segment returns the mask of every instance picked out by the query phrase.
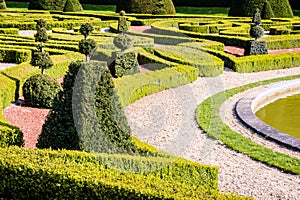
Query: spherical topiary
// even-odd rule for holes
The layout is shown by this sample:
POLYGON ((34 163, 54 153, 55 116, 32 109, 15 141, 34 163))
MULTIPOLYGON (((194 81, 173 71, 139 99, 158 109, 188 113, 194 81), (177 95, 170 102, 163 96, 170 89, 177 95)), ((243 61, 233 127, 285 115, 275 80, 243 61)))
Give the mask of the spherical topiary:
POLYGON ((120 34, 118 35, 114 38, 113 42, 116 47, 121 49, 122 51, 130 48, 133 46, 133 41, 131 36, 124 34, 120 34))
POLYGON ((119 14, 121 15, 119 16, 125 16, 126 12, 123 10, 121 10, 119 14))
POLYGON ((89 61, 89 58, 90 54, 91 54, 96 51, 97 47, 97 45, 95 41, 96 40, 90 39, 82 39, 79 43, 79 52, 85 55, 86 55, 86 61, 89 61))
POLYGON ((85 23, 81 25, 80 30, 79 30, 82 35, 84 35, 85 39, 87 38, 94 29, 92 25, 93 24, 87 23, 85 23))
POLYGON ((27 79, 22 88, 23 89, 23 93, 24 99, 26 104, 30 106, 44 108, 48 108, 52 107, 53 101, 58 92, 62 89, 60 85, 56 80, 51 77, 47 75, 43 75, 39 74, 40 75, 34 75, 27 79))
POLYGON ((28 9, 33 10, 55 10, 67 12, 73 12, 82 11, 83 9, 79 1, 80 0, 31 0, 29 4, 29 5, 28 9))
POLYGON ((256 39, 261 38, 264 34, 264 30, 261 26, 257 25, 252 25, 254 26, 251 26, 250 32, 250 36, 255 38, 256 39))
POLYGON ((47 42, 48 40, 48 36, 45 28, 40 28, 36 31, 38 32, 35 34, 35 41, 38 42, 47 42))
POLYGON ((40 19, 36 21, 37 25, 36 23, 37 29, 44 28, 45 28, 46 24, 46 20, 42 19, 40 19))
POLYGON ((267 0, 266 0, 263 7, 261 14, 261 18, 264 19, 270 19, 275 17, 273 16, 275 16, 269 1, 267 0))
MULTIPOLYGON (((256 8, 262 10, 265 2, 265 0, 233 0, 233 1, 228 14, 230 16, 249 17, 253 16, 253 12, 254 13, 256 8)), ((269 2, 272 6, 272 9, 274 13, 274 16, 279 18, 283 17, 287 17, 289 18, 293 17, 293 13, 290 5, 289 0, 269 0, 269 2)))
POLYGON ((6 7, 7 9, 6 4, 4 0, 0 0, 0 9, 6 9, 6 7))
POLYGON ((175 14, 176 12, 174 5, 172 1, 172 0, 124 0, 119 0, 117 3, 116 12, 120 12, 122 10, 126 11, 126 13, 137 13, 150 14, 157 13, 158 11, 162 14, 175 14))
POLYGON ((34 51, 30 64, 31 64, 38 67, 42 70, 42 74, 44 73, 44 69, 48 69, 52 67, 53 66, 53 62, 48 52, 42 52, 36 51, 35 53, 34 51))

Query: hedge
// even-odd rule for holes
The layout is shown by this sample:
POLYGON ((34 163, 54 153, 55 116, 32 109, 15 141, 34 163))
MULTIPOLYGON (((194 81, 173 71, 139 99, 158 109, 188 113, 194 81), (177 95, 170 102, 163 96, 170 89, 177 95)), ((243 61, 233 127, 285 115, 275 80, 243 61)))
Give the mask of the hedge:
POLYGON ((31 52, 30 50, 14 49, 0 48, 0 61, 2 62, 15 63, 19 63, 26 62, 31 60, 31 52))
POLYGON ((19 29, 13 28, 1 28, 0 30, 0 34, 5 34, 18 35, 19 33, 19 29))
POLYGON ((221 194, 215 187, 217 183, 217 170, 216 168, 189 162, 182 159, 174 160, 151 158, 144 159, 119 155, 100 155, 95 158, 92 154, 66 151, 60 151, 56 152, 49 150, 28 150, 14 147, 12 148, 0 149, 1 158, 0 159, 0 171, 2 175, 0 182, 0 194, 15 199, 81 199, 207 199, 211 198, 216 199, 251 199, 246 197, 240 197, 234 194, 221 194), (171 164, 153 171, 140 174, 118 170, 105 164, 108 162, 124 167, 128 166, 137 169, 147 166, 151 169, 172 162, 171 164), (98 158, 106 160, 105 163, 98 162, 98 158))
POLYGON ((220 58, 224 61, 225 65, 226 66, 232 69, 237 72, 242 73, 248 73, 261 71, 281 69, 288 68, 296 67, 300 66, 300 53, 298 52, 289 53, 273 54, 266 54, 262 55, 250 56, 236 57, 232 55, 221 51, 217 51, 209 49, 204 49, 208 52, 220 58))
POLYGON ((159 47, 155 48, 154 53, 156 55, 160 57, 169 61, 179 63, 185 65, 189 65, 198 68, 200 77, 201 76, 216 76, 222 73, 223 73, 224 66, 224 62, 220 59, 216 57, 213 55, 209 54, 202 50, 183 46, 165 46, 163 47, 159 47))
POLYGON ((196 80, 199 74, 197 69, 193 67, 189 66, 175 66, 177 67, 168 68, 153 72, 149 72, 141 74, 133 75, 129 76, 125 76, 120 79, 115 80, 115 85, 116 93, 119 97, 120 103, 124 107, 143 97, 166 89, 175 87, 187 84, 196 80))

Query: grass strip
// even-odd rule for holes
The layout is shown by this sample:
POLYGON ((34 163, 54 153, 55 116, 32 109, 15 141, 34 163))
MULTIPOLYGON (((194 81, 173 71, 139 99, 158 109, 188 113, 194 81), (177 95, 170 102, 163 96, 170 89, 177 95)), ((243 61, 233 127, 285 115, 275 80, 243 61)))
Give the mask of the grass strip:
POLYGON ((236 132, 230 129, 230 127, 223 123, 219 114, 220 108, 224 101, 229 98, 248 89, 280 81, 287 80, 291 80, 296 78, 300 78, 300 75, 294 75, 296 76, 291 76, 262 81, 245 85, 240 87, 235 88, 224 91, 206 99, 202 104, 200 104, 196 112, 196 118, 199 125, 209 136, 222 142, 231 149, 248 156, 255 160, 259 161, 272 167, 275 167, 288 173, 296 174, 300 174, 300 160, 281 153, 275 152, 272 150, 256 143, 236 132))

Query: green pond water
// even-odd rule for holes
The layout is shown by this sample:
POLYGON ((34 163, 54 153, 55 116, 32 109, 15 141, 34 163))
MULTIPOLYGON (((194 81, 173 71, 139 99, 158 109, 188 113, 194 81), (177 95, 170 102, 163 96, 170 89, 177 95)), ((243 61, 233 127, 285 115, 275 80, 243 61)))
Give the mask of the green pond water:
POLYGON ((288 134, 292 136, 300 139, 300 94, 296 94, 296 95, 289 96, 284 98, 281 98, 265 106, 255 113, 261 120, 270 125, 276 129, 288 134))

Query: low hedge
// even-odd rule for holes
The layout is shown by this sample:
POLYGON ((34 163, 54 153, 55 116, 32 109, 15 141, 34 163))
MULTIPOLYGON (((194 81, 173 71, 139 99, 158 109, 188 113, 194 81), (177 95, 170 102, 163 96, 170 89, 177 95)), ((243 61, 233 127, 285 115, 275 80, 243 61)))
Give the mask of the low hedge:
POLYGON ((275 167, 286 172, 296 174, 300 174, 300 160, 281 153, 276 152, 252 141, 251 139, 247 138, 232 130, 229 126, 222 122, 222 120, 219 114, 221 105, 229 98, 236 94, 240 93, 248 89, 275 82, 282 80, 289 80, 299 78, 299 75, 293 76, 273 79, 245 85, 240 87, 227 90, 214 95, 208 98, 201 103, 198 108, 196 112, 196 118, 199 125, 209 136, 215 139, 219 140, 223 143, 228 147, 236 151, 244 154, 250 157, 255 160, 262 162, 270 166, 275 167))
POLYGON ((0 48, 0 61, 2 62, 15 63, 19 63, 26 62, 31 60, 31 50, 29 50, 23 49, 25 50, 19 49, 14 49, 0 48))
POLYGON ((143 97, 166 89, 175 87, 187 84, 196 80, 199 74, 197 69, 193 67, 189 66, 175 66, 177 67, 168 68, 153 72, 148 72, 146 73, 121 77, 123 78, 115 80, 115 88, 121 104, 124 107, 143 97))
MULTIPOLYGON (((157 170, 140 174, 118 170, 100 162, 91 154, 65 151, 37 150, 28 150, 14 147, 16 148, 12 148, 0 149, 0 169, 1 176, 0 185, 0 195, 15 199, 80 199, 251 199, 246 197, 240 197, 234 194, 221 194, 215 187, 217 183, 217 168, 206 166, 179 159, 174 161, 170 164, 157 170)), ((142 167, 154 165, 159 167, 163 164, 169 162, 166 159, 162 160, 158 158, 137 158, 119 155, 102 155, 103 159, 112 161, 111 163, 124 167, 129 165, 136 169, 142 167), (133 166, 138 163, 138 166, 133 166)))
POLYGON ((169 61, 174 62, 185 65, 189 65, 198 68, 200 77, 201 76, 216 76, 222 73, 223 73, 224 66, 224 62, 222 60, 215 56, 204 51, 182 46, 166 46, 162 47, 158 47, 154 49, 154 54, 160 57, 169 61))
POLYGON ((0 34, 4 34, 17 35, 19 34, 19 29, 15 28, 1 28, 0 30, 0 34))
POLYGON ((224 61, 226 67, 228 67, 239 73, 248 73, 261 71, 281 69, 288 68, 296 67, 300 66, 300 54, 299 52, 289 53, 273 54, 269 54, 250 56, 237 57, 222 51, 217 51, 209 49, 204 49, 208 52, 220 58, 224 61))

